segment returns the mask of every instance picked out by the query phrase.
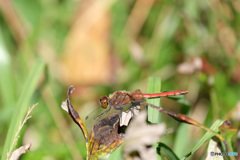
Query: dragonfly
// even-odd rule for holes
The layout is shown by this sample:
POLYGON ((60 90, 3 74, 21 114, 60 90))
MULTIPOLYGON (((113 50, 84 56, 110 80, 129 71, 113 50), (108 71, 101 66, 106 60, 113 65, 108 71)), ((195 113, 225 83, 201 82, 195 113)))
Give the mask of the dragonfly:
POLYGON ((145 109, 148 104, 146 103, 146 99, 158 98, 165 97, 173 96, 184 95, 188 93, 189 92, 184 90, 170 91, 166 91, 158 93, 150 93, 152 94, 143 93, 138 89, 132 92, 126 91, 117 91, 112 94, 108 96, 104 96, 100 98, 99 99, 99 103, 100 107, 88 116, 87 115, 86 120, 87 122, 90 116, 92 120, 93 118, 93 122, 90 122, 94 124, 98 121, 100 121, 105 118, 109 116, 114 114, 118 114, 121 121, 122 121, 122 116, 125 111, 125 113, 129 113, 131 114, 130 119, 135 116, 135 113, 137 113, 143 109, 145 109))
POLYGON ((189 117, 183 114, 177 113, 172 112, 162 108, 146 102, 146 99, 165 97, 171 96, 184 95, 188 93, 188 91, 181 90, 175 91, 169 91, 158 93, 147 94, 143 93, 139 90, 133 92, 123 91, 117 91, 112 94, 108 96, 105 96, 99 99, 100 108, 104 109, 102 112, 98 112, 98 115, 94 118, 95 122, 92 128, 89 133, 85 124, 72 105, 69 98, 70 94, 74 91, 74 86, 70 86, 67 94, 66 105, 69 113, 74 121, 79 125, 83 132, 85 138, 87 151, 87 160, 95 160, 108 154, 112 152, 118 148, 123 142, 125 133, 121 132, 121 128, 120 123, 121 117, 124 112, 132 113, 133 117, 134 109, 141 110, 142 106, 144 109, 147 106, 154 108, 160 112, 168 115, 180 122, 191 124, 210 132, 216 136, 222 141, 225 139, 222 136, 211 129, 206 127, 200 123, 189 117))
MULTIPOLYGON (((97 154, 103 153, 106 154, 111 152, 120 146, 124 139, 124 135, 119 127, 128 126, 130 120, 142 110, 146 108, 146 106, 151 104, 146 103, 146 99, 165 97, 173 96, 184 95, 188 93, 188 91, 181 90, 175 91, 167 91, 159 93, 155 93, 149 94, 143 93, 138 89, 132 92, 126 91, 117 91, 110 95, 99 98, 99 107, 94 111, 89 114, 85 119, 87 129, 90 136, 90 140, 88 144, 89 157, 97 156, 95 157, 101 156, 97 154), (125 117, 123 116, 125 113, 125 117)), ((156 107, 155 105, 150 107, 156 107)))

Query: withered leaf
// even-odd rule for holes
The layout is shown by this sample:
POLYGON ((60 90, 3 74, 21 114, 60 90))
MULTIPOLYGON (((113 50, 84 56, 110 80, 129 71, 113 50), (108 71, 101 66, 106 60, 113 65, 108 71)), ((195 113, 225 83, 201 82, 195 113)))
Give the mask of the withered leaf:
POLYGON ((98 121, 96 121, 92 128, 91 134, 89 137, 89 133, 86 128, 85 124, 79 115, 74 109, 71 103, 69 98, 70 94, 74 91, 74 87, 70 86, 67 93, 67 98, 65 102, 64 100, 61 107, 69 113, 75 123, 79 125, 79 126, 82 130, 85 137, 86 142, 87 154, 87 160, 94 160, 104 156, 112 152, 118 148, 123 142, 124 138, 124 133, 121 133, 119 124, 120 122, 119 114, 113 114, 109 115, 98 121))
POLYGON ((19 147, 18 149, 14 150, 10 158, 10 160, 18 160, 22 154, 26 153, 27 150, 30 150, 31 146, 31 144, 27 144, 27 145, 19 147))
POLYGON ((166 128, 164 124, 158 124, 148 125, 146 122, 147 113, 146 111, 142 111, 131 123, 129 127, 127 129, 125 137, 125 142, 123 148, 123 155, 125 160, 133 160, 131 159, 146 160, 150 159, 153 160, 157 159, 156 152, 155 148, 151 147, 152 144, 159 140, 161 136, 165 134, 166 130, 166 128), (138 153, 136 154, 134 156, 134 153, 138 153))

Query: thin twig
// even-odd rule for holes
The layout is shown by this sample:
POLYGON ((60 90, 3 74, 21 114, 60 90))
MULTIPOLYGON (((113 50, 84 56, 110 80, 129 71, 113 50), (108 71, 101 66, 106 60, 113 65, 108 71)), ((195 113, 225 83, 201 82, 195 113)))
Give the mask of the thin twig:
POLYGON ((20 132, 24 125, 27 121, 27 120, 31 118, 31 114, 30 116, 31 111, 35 108, 36 104, 37 105, 39 104, 38 103, 34 104, 31 108, 30 107, 23 121, 23 123, 20 122, 20 124, 18 130, 15 135, 13 142, 10 148, 8 153, 7 154, 7 160, 9 160, 9 158, 10 158, 12 153, 11 153, 14 146, 20 136, 18 136, 19 132, 20 132))

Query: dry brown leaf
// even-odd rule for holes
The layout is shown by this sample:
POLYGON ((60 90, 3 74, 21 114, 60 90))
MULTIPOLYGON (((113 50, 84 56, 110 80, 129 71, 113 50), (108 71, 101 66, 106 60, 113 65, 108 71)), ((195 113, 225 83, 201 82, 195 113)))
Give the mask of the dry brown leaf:
POLYGON ((110 23, 109 6, 112 2, 110 0, 101 2, 101 4, 99 0, 95 1, 89 1, 84 5, 81 4, 82 8, 80 9, 76 16, 77 17, 66 39, 65 44, 64 51, 60 66, 61 71, 59 77, 60 80, 67 84, 76 84, 89 85, 101 83, 105 83, 109 82, 111 76, 110 55, 109 33, 110 29, 110 23))
POLYGON ((27 144, 27 145, 19 147, 18 149, 14 150, 10 158, 10 160, 18 160, 22 154, 26 153, 26 150, 30 150, 31 144, 27 144))
POLYGON ((166 128, 164 124, 160 124, 148 125, 146 122, 147 113, 146 111, 142 111, 132 122, 130 126, 128 128, 126 132, 125 138, 125 142, 123 148, 123 155, 125 160, 130 160, 134 159, 143 160, 149 160, 149 159, 153 160, 157 160, 156 149, 152 147, 148 147, 150 146, 154 143, 156 143, 160 138, 160 137, 166 133, 166 128), (139 153, 134 157, 129 155, 135 152, 139 153))
POLYGON ((236 1, 232 1, 234 9, 238 12, 240 12, 240 0, 234 0, 236 1))

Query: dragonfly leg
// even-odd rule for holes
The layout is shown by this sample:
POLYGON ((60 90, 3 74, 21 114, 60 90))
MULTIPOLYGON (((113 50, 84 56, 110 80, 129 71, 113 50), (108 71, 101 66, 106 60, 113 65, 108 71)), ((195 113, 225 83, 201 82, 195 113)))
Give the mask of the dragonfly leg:
POLYGON ((135 114, 133 110, 133 107, 132 107, 130 108, 129 109, 131 113, 133 118, 135 115, 135 114))

